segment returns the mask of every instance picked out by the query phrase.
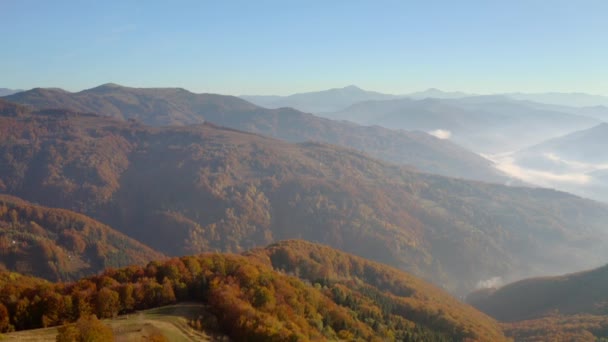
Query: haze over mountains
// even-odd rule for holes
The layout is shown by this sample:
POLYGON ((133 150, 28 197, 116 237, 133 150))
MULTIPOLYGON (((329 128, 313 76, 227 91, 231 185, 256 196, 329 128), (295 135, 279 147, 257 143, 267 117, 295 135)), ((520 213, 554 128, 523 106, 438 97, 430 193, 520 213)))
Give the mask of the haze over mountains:
POLYGON ((5 88, 0 88, 0 97, 5 96, 11 95, 20 92, 24 90, 21 90, 11 89, 5 88))
POLYGON ((399 131, 376 126, 370 127, 329 120, 289 108, 271 109, 262 108, 235 97, 212 94, 195 94, 180 88, 136 88, 124 87, 114 84, 106 84, 101 86, 76 93, 72 93, 57 89, 34 89, 6 97, 7 100, 40 108, 65 108, 81 112, 89 112, 124 119, 136 119, 153 126, 198 124, 207 121, 223 126, 266 135, 293 142, 315 141, 331 143, 363 151, 374 157, 390 162, 412 166, 422 171, 457 177, 502 183, 513 182, 512 178, 495 169, 492 162, 449 141, 442 140, 421 132, 399 131))
POLYGON ((505 158, 496 164, 506 172, 519 173, 521 178, 527 181, 545 186, 558 188, 597 200, 608 201, 608 184, 605 176, 608 171, 608 155, 606 148, 608 141, 608 124, 604 123, 588 129, 579 131, 538 144, 519 151, 505 158))
POLYGON ((442 130, 448 132, 451 140, 475 152, 489 154, 503 153, 513 151, 571 132, 572 130, 588 128, 599 123, 598 119, 552 110, 539 109, 524 102, 516 101, 500 96, 481 96, 458 99, 435 99, 413 100, 409 98, 385 101, 369 101, 358 103, 338 112, 324 114, 328 117, 335 119, 348 120, 361 124, 431 132, 442 130))
POLYGON ((604 227, 608 214, 607 206, 551 190, 510 187, 423 174, 377 161, 350 149, 315 143, 294 144, 207 124, 184 127, 156 127, 89 114, 80 114, 65 110, 32 111, 4 102, 0 121, 1 191, 41 204, 62 207, 88 215, 168 255, 180 255, 212 250, 239 251, 282 239, 299 238, 320 242, 404 269, 462 295, 490 278, 501 277, 506 281, 532 275, 563 272, 600 265, 608 256, 608 234, 604 227))
MULTIPOLYGON (((487 95, 482 96, 460 92, 446 92, 436 89, 430 89, 426 91, 371 101, 364 96, 353 100, 351 104, 338 111, 319 113, 331 119, 345 120, 364 125, 375 125, 392 128, 423 131, 442 139, 452 141, 493 161, 496 168, 502 172, 529 184, 559 189, 598 200, 607 201, 605 159, 602 148, 603 144, 599 124, 608 119, 608 109, 605 105, 607 97, 577 93, 544 93, 534 94, 512 93, 491 96, 487 95), (588 130, 593 136, 580 142, 570 141, 579 136, 573 132, 588 130), (591 163, 581 157, 587 155, 597 159, 591 163), (557 146, 554 141, 566 140, 557 146)), ((324 100, 323 92, 297 94, 313 103, 324 100)), ((290 105, 296 108, 302 103, 289 102, 290 97, 279 97, 284 105, 290 105)), ((366 94, 365 90, 359 90, 359 94, 366 94)), ((251 97, 253 103, 258 99, 251 97)))
MULTIPOLYGON (((603 265, 608 259, 608 205, 558 191, 520 186, 532 183, 567 190, 590 198, 608 201, 608 158, 604 158, 608 125, 601 122, 605 108, 569 107, 512 99, 506 96, 474 96, 430 90, 405 98, 363 91, 355 87, 295 96, 304 106, 325 95, 319 106, 338 108, 361 96, 368 98, 338 111, 321 113, 325 118, 290 108, 264 108, 233 96, 194 93, 178 88, 133 88, 109 84, 75 93, 55 88, 37 88, 0 98, 0 194, 0 217, 0 268, 54 280, 72 280, 107 268, 205 252, 247 253, 242 256, 201 256, 218 283, 224 282, 226 269, 216 265, 248 265, 278 280, 269 290, 290 294, 296 288, 323 300, 310 311, 329 305, 348 322, 325 330, 316 325, 280 321, 288 317, 260 304, 257 283, 237 272, 238 288, 227 280, 219 297, 243 290, 239 298, 254 308, 233 317, 260 315, 292 326, 279 332, 331 338, 350 331, 359 336, 387 338, 386 332, 441 340, 447 336, 475 336, 481 340, 503 339, 496 322, 423 283, 427 280, 457 296, 531 276, 573 272, 603 265), (409 272, 412 276, 337 252, 332 247, 409 272), (308 242, 284 242, 262 249, 258 248, 285 239, 301 239, 329 245, 325 248, 308 242), (374 283, 372 271, 383 276, 387 284, 374 283), (402 328, 402 319, 418 324, 416 329, 402 328), (288 281, 285 272, 300 278, 288 281), (376 323, 358 320, 370 316, 376 323), (473 152, 485 153, 493 162, 473 152)), ((608 320, 602 317, 604 299, 599 294, 601 284, 572 298, 589 295, 574 305, 550 296, 567 296, 576 285, 604 279, 594 271, 591 278, 576 276, 518 283, 499 290, 481 290, 468 297, 473 305, 502 321, 525 320, 502 324, 502 331, 518 340, 534 340, 560 322, 576 322, 570 330, 558 327, 546 336, 584 338, 605 336, 608 320), (547 294, 541 302, 526 299, 539 291, 547 294), (526 301, 528 306, 499 304, 526 301), (564 315, 548 317, 557 309, 564 315), (517 284, 541 284, 537 288, 517 284)), ((182 299, 195 298, 182 288, 194 281, 175 269, 168 283, 160 260, 135 274, 153 274, 157 287, 182 293, 182 299)), ((251 331, 226 320, 223 332, 248 335, 251 331)), ((233 303, 213 309, 219 317, 241 305, 233 303)), ((103 281, 118 292, 124 277, 103 281)), ((10 302, 11 320, 17 320, 17 302, 10 302)), ((195 297, 214 306, 208 296, 195 297)), ((295 99, 268 98, 276 103, 295 99)), ((293 300, 286 306, 296 311, 293 300)))
POLYGON ((365 90, 353 85, 342 88, 335 88, 327 90, 315 92, 295 94, 283 97, 281 96, 252 96, 242 95, 240 97, 257 105, 268 108, 272 108, 291 107, 306 112, 314 113, 331 112, 339 110, 361 101, 382 100, 397 98, 397 95, 385 94, 365 90))
POLYGON ((457 91, 443 91, 434 87, 423 91, 397 95, 381 93, 362 89, 354 85, 341 88, 334 88, 329 90, 295 94, 286 96, 266 95, 244 95, 240 97, 260 106, 269 108, 290 107, 303 111, 316 113, 340 111, 359 102, 405 98, 420 100, 427 99, 456 99, 480 96, 503 96, 511 99, 565 107, 573 107, 577 108, 588 107, 608 107, 608 97, 604 96, 581 93, 561 93, 557 92, 541 93, 502 93, 482 95, 457 91))

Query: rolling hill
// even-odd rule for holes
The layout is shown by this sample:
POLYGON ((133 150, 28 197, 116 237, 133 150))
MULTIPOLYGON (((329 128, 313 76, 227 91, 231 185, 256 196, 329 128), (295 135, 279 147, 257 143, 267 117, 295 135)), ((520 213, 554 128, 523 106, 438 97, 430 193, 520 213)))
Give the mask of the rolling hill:
POLYGON ((426 132, 441 130, 448 132, 451 140, 475 152, 489 154, 510 152, 524 148, 542 141, 578 130, 588 128, 600 122, 596 119, 561 111, 542 108, 524 101, 516 101, 503 96, 478 96, 458 99, 443 99, 429 98, 421 100, 414 100, 409 98, 377 101, 370 101, 359 103, 338 112, 324 114, 327 118, 352 121, 364 125, 374 125, 409 130, 420 130, 426 132))
POLYGON ((511 187, 448 178, 416 172, 375 160, 353 150, 317 143, 292 144, 261 136, 206 124, 186 127, 152 127, 91 114, 80 114, 65 110, 29 111, 21 107, 5 103, 0 120, 0 190, 40 204, 64 208, 88 215, 168 255, 181 255, 212 251, 238 252, 279 240, 297 238, 321 242, 367 258, 386 263, 432 281, 458 294, 465 294, 487 279, 501 277, 506 281, 542 273, 565 272, 598 265, 606 259, 608 239, 604 224, 608 218, 608 210, 604 205, 552 190, 511 187))
POLYGON ((472 294, 467 301, 477 308, 502 321, 515 321, 540 318, 558 313, 562 315, 588 314, 595 315, 605 315, 608 311, 608 294, 605 290, 608 285, 608 265, 593 270, 560 276, 525 279, 496 289, 490 289, 472 294))
POLYGON ((344 146, 365 152, 376 158, 394 163, 412 166, 422 171, 455 177, 501 183, 513 180, 495 169, 490 161, 448 141, 439 139, 422 132, 397 131, 380 127, 367 127, 345 122, 332 121, 289 108, 271 109, 261 108, 236 97, 211 94, 195 94, 178 88, 132 88, 111 84, 107 84, 75 94, 58 89, 35 89, 10 96, 5 99, 39 108, 66 108, 74 111, 95 113, 122 119, 134 119, 153 126, 201 124, 205 122, 269 136, 292 142, 316 141, 344 146))
POLYGON ((15 197, 0 195, 0 269, 5 269, 54 281, 74 280, 87 275, 95 274, 109 267, 120 267, 135 264, 144 264, 152 260, 161 259, 163 255, 86 216, 62 209, 54 209, 34 205, 15 197))
POLYGON ((413 340, 436 341, 464 340, 477 341, 506 341, 498 323, 469 306, 460 302, 436 287, 401 271, 323 246, 301 241, 285 241, 241 255, 211 253, 152 262, 145 267, 139 266, 110 270, 100 275, 83 279, 71 284, 49 284, 26 278, 14 283, 15 275, 0 273, 0 310, 8 319, 0 321, 0 331, 5 331, 13 327, 19 330, 56 325, 63 320, 70 322, 90 312, 102 318, 113 317, 117 314, 153 308, 184 301, 200 303, 206 306, 193 325, 208 330, 218 330, 235 340, 288 341, 318 341, 333 340, 378 341, 413 340), (65 303, 77 303, 73 309, 65 303))
POLYGON ((575 273, 561 276, 525 279, 496 289, 491 289, 475 292, 468 296, 467 302, 497 319, 507 322, 503 326, 506 333, 517 340, 526 341, 564 340, 575 341, 599 340, 608 338, 608 295, 605 290, 608 285, 608 265, 588 271, 575 273))

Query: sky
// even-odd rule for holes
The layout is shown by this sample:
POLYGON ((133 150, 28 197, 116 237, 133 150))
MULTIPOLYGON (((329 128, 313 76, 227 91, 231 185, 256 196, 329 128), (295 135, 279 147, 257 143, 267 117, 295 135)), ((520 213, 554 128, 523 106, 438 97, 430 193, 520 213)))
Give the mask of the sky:
POLYGON ((523 0, 367 1, 313 0, 247 1, 73 0, 0 0, 0 87, 27 89, 35 87, 59 87, 73 92, 110 82, 137 87, 181 87, 194 91, 237 95, 270 94, 281 95, 339 87, 354 84, 366 89, 399 94, 435 87, 444 90, 478 93, 566 91, 608 95, 608 0, 523 0))

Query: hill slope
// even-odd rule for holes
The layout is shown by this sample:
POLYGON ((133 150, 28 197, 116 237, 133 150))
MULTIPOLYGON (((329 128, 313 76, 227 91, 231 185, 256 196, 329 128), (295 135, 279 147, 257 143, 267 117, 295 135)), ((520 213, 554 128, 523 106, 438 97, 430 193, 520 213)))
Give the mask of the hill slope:
POLYGON ((210 251, 240 251, 281 239, 299 238, 320 242, 410 271, 460 294, 467 293, 480 281, 499 276, 506 281, 540 273, 561 272, 596 266, 606 258, 608 239, 603 223, 608 219, 608 209, 600 204, 550 190, 517 188, 458 180, 418 173, 374 160, 354 151, 328 145, 308 143, 295 145, 264 137, 208 125, 185 127, 153 128, 136 123, 63 111, 26 112, 21 109, 0 117, 0 190, 41 204, 58 206, 86 214, 166 254, 179 255, 210 251))
POLYGON ((195 94, 178 88, 131 88, 108 84, 76 93, 71 93, 58 89, 35 89, 10 96, 4 99, 40 108, 66 108, 74 111, 95 113, 122 119, 136 119, 153 126, 200 124, 207 121, 218 125, 261 134, 293 142, 317 141, 344 146, 368 153, 372 156, 386 161, 413 166, 423 171, 456 177, 502 183, 510 178, 496 170, 490 161, 448 141, 442 140, 421 132, 397 131, 380 127, 365 127, 351 123, 334 121, 318 117, 289 108, 271 109, 261 108, 236 97, 211 94, 195 94))
POLYGON ((605 315, 608 311, 608 294, 606 290, 608 283, 608 265, 591 271, 575 273, 562 276, 526 279, 502 287, 496 290, 491 290, 472 294, 469 299, 470 303, 490 315, 504 321, 512 321, 543 317, 557 313, 567 315, 582 314, 605 315))
POLYGON ((152 260, 162 258, 161 254, 86 216, 61 209, 52 209, 34 205, 10 196, 0 195, 0 267, 21 273, 56 281, 61 280, 73 280, 86 275, 94 274, 109 267, 119 267, 134 264, 143 264, 152 260))
POLYGON ((74 284, 42 285, 32 281, 16 283, 0 283, 0 301, 7 309, 10 324, 18 329, 54 325, 63 319, 71 320, 88 312, 104 317, 185 301, 196 301, 206 305, 209 312, 199 319, 197 324, 207 328, 213 327, 237 340, 292 341, 327 340, 381 341, 406 340, 442 341, 455 340, 496 341, 506 340, 496 322, 469 306, 459 302, 435 287, 398 270, 325 247, 301 241, 288 241, 253 251, 245 256, 226 254, 206 254, 151 263, 146 267, 132 267, 109 271, 101 275, 81 280, 74 284), (301 269, 300 278, 287 275, 278 269, 290 271, 301 269), (72 313, 64 304, 73 298, 78 305, 72 313), (29 312, 26 320, 21 312, 29 312))

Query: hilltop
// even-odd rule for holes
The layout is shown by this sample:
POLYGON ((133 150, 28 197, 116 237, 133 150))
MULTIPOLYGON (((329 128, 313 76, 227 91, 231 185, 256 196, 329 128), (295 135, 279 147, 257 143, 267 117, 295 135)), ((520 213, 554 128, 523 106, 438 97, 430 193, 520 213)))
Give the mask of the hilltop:
POLYGON ((9 318, 0 329, 5 332, 10 325, 19 330, 58 325, 62 320, 71 321, 87 313, 94 313, 101 318, 113 317, 117 314, 153 308, 184 301, 201 303, 207 307, 193 325, 206 330, 216 330, 235 340, 294 341, 331 340, 378 341, 410 340, 439 341, 460 340, 483 341, 506 341, 497 323, 471 307, 456 300, 440 289, 398 270, 323 246, 301 241, 286 241, 242 255, 212 253, 171 259, 163 262, 151 262, 145 267, 134 266, 113 270, 69 284, 55 284, 41 283, 33 279, 17 282, 11 282, 12 274, 5 277, 0 272, 0 312, 6 312, 9 318), (72 311, 66 305, 69 301, 79 304, 72 311), (54 304, 40 306, 41 302, 54 304), (29 312, 26 319, 22 312, 29 312))

